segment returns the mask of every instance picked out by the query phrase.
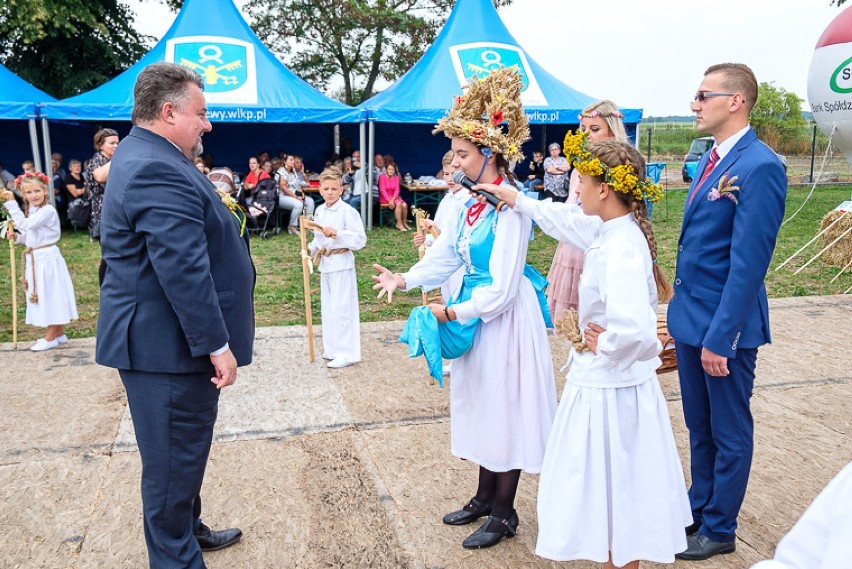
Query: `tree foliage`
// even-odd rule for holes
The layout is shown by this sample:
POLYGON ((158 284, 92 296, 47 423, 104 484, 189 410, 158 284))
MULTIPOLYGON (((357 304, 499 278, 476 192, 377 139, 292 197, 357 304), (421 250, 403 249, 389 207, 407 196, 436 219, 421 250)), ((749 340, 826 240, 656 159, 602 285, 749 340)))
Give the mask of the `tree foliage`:
POLYGON ((0 60, 15 73, 56 98, 63 98, 89 90, 111 79, 139 59, 147 50, 144 37, 133 28, 133 12, 118 0, 5 0, 0 3, 0 60))
MULTIPOLYGON (((246 6, 248 12, 256 15, 253 28, 263 42, 279 55, 291 69, 317 88, 328 90, 335 77, 343 80, 342 99, 346 104, 355 104, 374 95, 378 79, 393 81, 411 68, 432 42, 454 4, 454 0, 251 0, 246 6)), ((512 0, 494 0, 497 6, 509 5, 512 0)))
POLYGON ((793 93, 767 82, 759 84, 758 99, 750 115, 750 122, 760 138, 766 142, 770 147, 777 148, 782 141, 791 142, 794 138, 803 136, 805 130, 806 122, 802 114, 801 105, 803 100, 793 93))

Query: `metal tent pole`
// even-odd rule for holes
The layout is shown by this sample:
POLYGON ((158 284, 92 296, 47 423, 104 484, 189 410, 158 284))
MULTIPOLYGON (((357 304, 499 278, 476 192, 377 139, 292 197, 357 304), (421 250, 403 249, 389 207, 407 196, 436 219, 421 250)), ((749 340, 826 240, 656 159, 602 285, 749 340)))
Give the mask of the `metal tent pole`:
POLYGON ((56 206, 56 202, 53 181, 53 176, 52 155, 48 121, 47 118, 41 118, 42 128, 45 168, 44 173, 47 175, 49 184, 49 196, 51 205, 56 206))
POLYGON ((368 156, 369 169, 367 173, 368 199, 367 215, 368 223, 368 229, 372 230, 374 211, 373 213, 374 203, 372 196, 373 178, 373 170, 374 150, 375 140, 375 122, 369 121, 368 156))

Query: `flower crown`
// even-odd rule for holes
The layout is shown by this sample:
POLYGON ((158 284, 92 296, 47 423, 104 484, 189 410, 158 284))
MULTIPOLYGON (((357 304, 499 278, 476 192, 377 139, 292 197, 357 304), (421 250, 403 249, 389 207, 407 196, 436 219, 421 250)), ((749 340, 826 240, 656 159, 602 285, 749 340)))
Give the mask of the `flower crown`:
POLYGON ((432 133, 442 132, 448 137, 459 137, 503 155, 510 161, 521 161, 524 157, 520 146, 530 138, 529 123, 520 101, 523 85, 520 74, 516 67, 500 67, 493 70, 483 78, 471 77, 464 94, 455 98, 453 106, 443 118, 438 121, 432 133), (504 130, 503 122, 508 123, 504 130))
POLYGON ((628 164, 622 164, 612 167, 606 165, 598 157, 594 157, 588 149, 587 137, 589 132, 579 132, 575 134, 569 130, 565 137, 563 145, 563 151, 569 161, 577 170, 580 174, 603 177, 604 181, 614 190, 626 194, 631 194, 638 200, 647 200, 652 203, 659 201, 664 195, 663 188, 649 179, 640 181, 633 166, 628 164))
POLYGON ((36 179, 46 185, 49 185, 49 181, 48 177, 44 174, 40 172, 25 172, 16 178, 14 184, 16 189, 20 191, 22 183, 36 179))

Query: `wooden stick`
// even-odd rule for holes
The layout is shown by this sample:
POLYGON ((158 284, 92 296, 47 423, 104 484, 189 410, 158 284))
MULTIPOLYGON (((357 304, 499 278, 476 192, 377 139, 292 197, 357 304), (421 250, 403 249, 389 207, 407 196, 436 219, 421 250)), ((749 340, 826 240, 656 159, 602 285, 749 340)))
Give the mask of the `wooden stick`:
POLYGON ((800 272, 810 264, 818 258, 826 251, 848 234, 852 232, 852 225, 850 227, 820 251, 806 263, 804 265, 794 272, 794 276, 800 272))
POLYGON ((315 230, 322 232, 325 228, 325 227, 312 220, 308 219, 304 216, 301 217, 306 220, 304 221, 306 229, 315 230))
POLYGON ((813 238, 803 246, 785 261, 775 269, 776 271, 782 268, 805 249, 809 246, 843 218, 849 211, 845 211, 842 215, 838 217, 835 221, 821 231, 813 238))
POLYGON ((830 282, 830 284, 834 282, 851 266, 852 266, 852 260, 850 260, 841 270, 830 282))
MULTIPOLYGON (((416 232, 418 236, 425 237, 424 225, 423 223, 428 217, 427 212, 420 208, 412 208, 415 215, 416 232)), ((422 259, 426 252, 427 248, 425 242, 418 247, 419 258, 422 259)), ((426 307, 429 303, 428 294, 424 291, 422 294, 422 304, 426 307)), ((436 381, 430 374, 428 380, 430 385, 435 385, 436 381)))
POLYGON ((305 311, 309 359, 310 362, 314 362, 315 357, 314 350, 314 337, 312 321, 311 288, 310 290, 310 273, 306 234, 309 223, 313 224, 315 222, 309 221, 303 214, 300 218, 300 238, 302 258, 303 277, 303 281, 305 304, 305 311))
MULTIPOLYGON (((12 321, 13 343, 13 349, 17 349, 17 326, 18 322, 17 307, 17 288, 16 265, 16 261, 14 247, 14 241, 9 240, 10 254, 11 281, 12 287, 12 321)), ((9 219, 7 227, 7 231, 14 231, 14 226, 9 219)))

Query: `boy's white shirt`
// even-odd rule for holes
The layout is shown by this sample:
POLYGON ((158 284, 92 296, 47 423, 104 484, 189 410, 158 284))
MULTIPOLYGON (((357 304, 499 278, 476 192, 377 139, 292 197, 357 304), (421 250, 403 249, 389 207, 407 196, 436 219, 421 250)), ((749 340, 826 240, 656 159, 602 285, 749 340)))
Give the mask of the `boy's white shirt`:
POLYGON ((348 204, 339 199, 332 205, 322 204, 315 210, 314 221, 325 227, 333 227, 338 234, 334 239, 326 237, 319 230, 314 230, 314 238, 309 245, 309 250, 312 255, 321 249, 330 250, 344 248, 350 250, 345 253, 323 256, 320 261, 318 269, 322 272, 331 272, 355 268, 355 261, 352 251, 362 249, 366 244, 366 236, 360 215, 355 209, 348 204))

